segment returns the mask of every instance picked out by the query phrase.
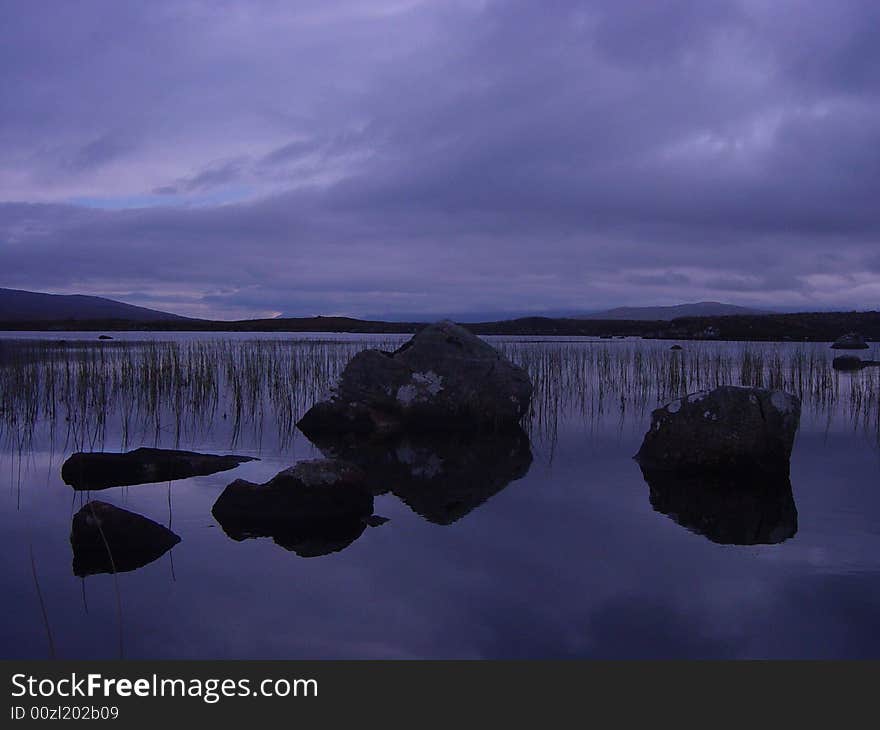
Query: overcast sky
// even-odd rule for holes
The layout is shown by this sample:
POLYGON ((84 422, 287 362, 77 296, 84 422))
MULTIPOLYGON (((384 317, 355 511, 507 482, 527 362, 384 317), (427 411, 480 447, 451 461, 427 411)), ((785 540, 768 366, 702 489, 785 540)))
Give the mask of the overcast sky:
POLYGON ((416 1, 397 0, 195 1, 0 0, 0 286, 65 293, 94 293, 190 315, 225 317, 328 314, 580 311, 627 304, 667 304, 708 299, 781 308, 879 308, 880 288, 880 2, 868 0, 416 1))

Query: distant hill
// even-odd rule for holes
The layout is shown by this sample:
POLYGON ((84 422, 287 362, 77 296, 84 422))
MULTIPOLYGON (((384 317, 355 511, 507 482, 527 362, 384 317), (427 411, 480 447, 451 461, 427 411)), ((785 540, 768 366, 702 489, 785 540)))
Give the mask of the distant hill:
POLYGON ((72 320, 124 320, 138 322, 169 320, 184 321, 188 319, 174 314, 128 304, 100 297, 83 295, 59 295, 0 288, 0 322, 38 322, 72 320))
POLYGON ((623 320, 636 321, 670 321, 674 319, 685 317, 709 317, 743 315, 760 315, 768 312, 740 306, 715 302, 697 302, 668 306, 646 307, 620 307, 604 311, 577 316, 578 319, 623 320))

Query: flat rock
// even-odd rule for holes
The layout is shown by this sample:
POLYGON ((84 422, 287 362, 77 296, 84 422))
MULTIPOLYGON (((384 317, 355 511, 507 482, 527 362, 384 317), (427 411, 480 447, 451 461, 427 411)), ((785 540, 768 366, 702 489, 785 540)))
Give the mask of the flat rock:
POLYGON ((185 451, 149 448, 139 448, 125 453, 85 452, 75 453, 64 462, 61 473, 63 481, 77 490, 100 490, 112 487, 169 481, 211 474, 232 469, 245 462, 254 461, 254 457, 231 455, 212 455, 185 451))
POLYGON ((526 372, 506 359, 494 348, 467 330, 451 322, 441 322, 425 328, 394 352, 370 350, 359 353, 349 362, 329 397, 313 406, 298 423, 299 428, 313 441, 322 434, 356 433, 384 434, 462 430, 497 430, 516 427, 529 408, 532 392, 532 385, 526 372))
POLYGON ((702 391, 690 394, 653 411, 651 425, 635 458, 643 468, 653 471, 719 471, 728 470, 781 472, 788 473, 790 456, 800 417, 800 402, 798 398, 779 390, 729 386, 723 386, 711 391, 702 391))
POLYGON ((92 500, 73 516, 70 540, 73 551, 73 573, 80 577, 101 573, 116 573, 133 571, 154 561, 180 542, 180 537, 165 527, 145 517, 101 501, 92 500))

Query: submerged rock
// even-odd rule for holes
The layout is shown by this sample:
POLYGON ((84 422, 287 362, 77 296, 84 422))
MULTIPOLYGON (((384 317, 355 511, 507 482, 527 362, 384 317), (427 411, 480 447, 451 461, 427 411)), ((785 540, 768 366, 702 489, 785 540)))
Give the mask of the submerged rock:
POLYGON ((832 349, 868 349, 869 345, 865 341, 861 334, 853 332, 839 337, 831 346, 832 349))
POLYGON ((373 494, 392 493, 419 515, 436 524, 448 525, 462 518, 516 480, 525 476, 533 462, 528 436, 520 429, 495 433, 446 435, 419 434, 379 440, 353 436, 320 440, 316 444, 325 455, 343 459, 356 464, 363 470, 366 484, 373 494))
POLYGON ((681 476, 670 472, 642 471, 650 490, 650 503, 656 511, 666 515, 680 525, 719 544, 742 545, 777 544, 794 536, 797 531, 797 512, 788 475, 754 473, 746 475, 736 473, 681 476))
POLYGON ((644 469, 674 471, 736 470, 747 471, 788 472, 791 452, 800 417, 800 402, 798 398, 783 391, 744 387, 724 386, 711 391, 702 391, 688 395, 653 411, 651 425, 635 458, 644 469))
POLYGON ((165 527, 145 517, 101 501, 93 500, 88 503, 73 517, 70 540, 73 551, 73 573, 80 577, 101 573, 115 573, 133 571, 155 561, 180 541, 180 537, 165 527))
POLYGON ((279 545, 304 557, 321 555, 341 550, 358 538, 369 524, 382 524, 373 515, 373 495, 365 485, 363 472, 356 466, 339 460, 322 459, 302 462, 280 473, 264 484, 256 484, 240 479, 229 484, 213 505, 212 514, 228 536, 237 541, 260 537, 271 537, 279 545))
POLYGON ((245 462, 254 461, 254 457, 231 455, 212 455, 185 451, 148 448, 140 448, 126 453, 84 452, 75 453, 64 462, 61 473, 63 481, 77 490, 98 490, 114 487, 175 480, 211 474, 232 469, 245 462))
POLYGON ((313 441, 322 434, 358 433, 367 434, 389 434, 420 431, 439 432, 462 429, 483 430, 515 428, 528 409, 532 392, 532 385, 526 372, 502 357, 498 351, 467 330, 449 321, 427 326, 393 353, 369 350, 357 354, 346 366, 331 397, 313 406, 298 423, 299 428, 313 441))

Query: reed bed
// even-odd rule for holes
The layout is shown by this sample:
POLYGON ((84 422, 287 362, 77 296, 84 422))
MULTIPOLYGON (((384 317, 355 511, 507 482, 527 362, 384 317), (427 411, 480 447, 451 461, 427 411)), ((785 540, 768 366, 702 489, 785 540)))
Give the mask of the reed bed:
MULTIPOLYGON (((394 349, 402 340, 217 340, 78 343, 51 341, 0 341, 0 439, 7 448, 26 449, 42 438, 62 439, 66 448, 99 449, 111 435, 124 445, 196 443, 220 429, 231 446, 245 442, 260 445, 266 435, 281 449, 295 437, 299 417, 330 388, 352 355, 366 348, 394 349)), ((534 439, 554 439, 562 421, 576 419, 598 426, 611 420, 643 427, 651 408, 687 393, 726 384, 781 388, 800 396, 806 414, 830 421, 844 419, 854 427, 880 435, 880 370, 872 368, 853 374, 840 374, 831 368, 832 352, 819 345, 690 343, 682 351, 670 351, 667 343, 652 341, 576 342, 532 342, 496 341, 499 350, 529 371, 535 390, 526 426, 534 439)))

